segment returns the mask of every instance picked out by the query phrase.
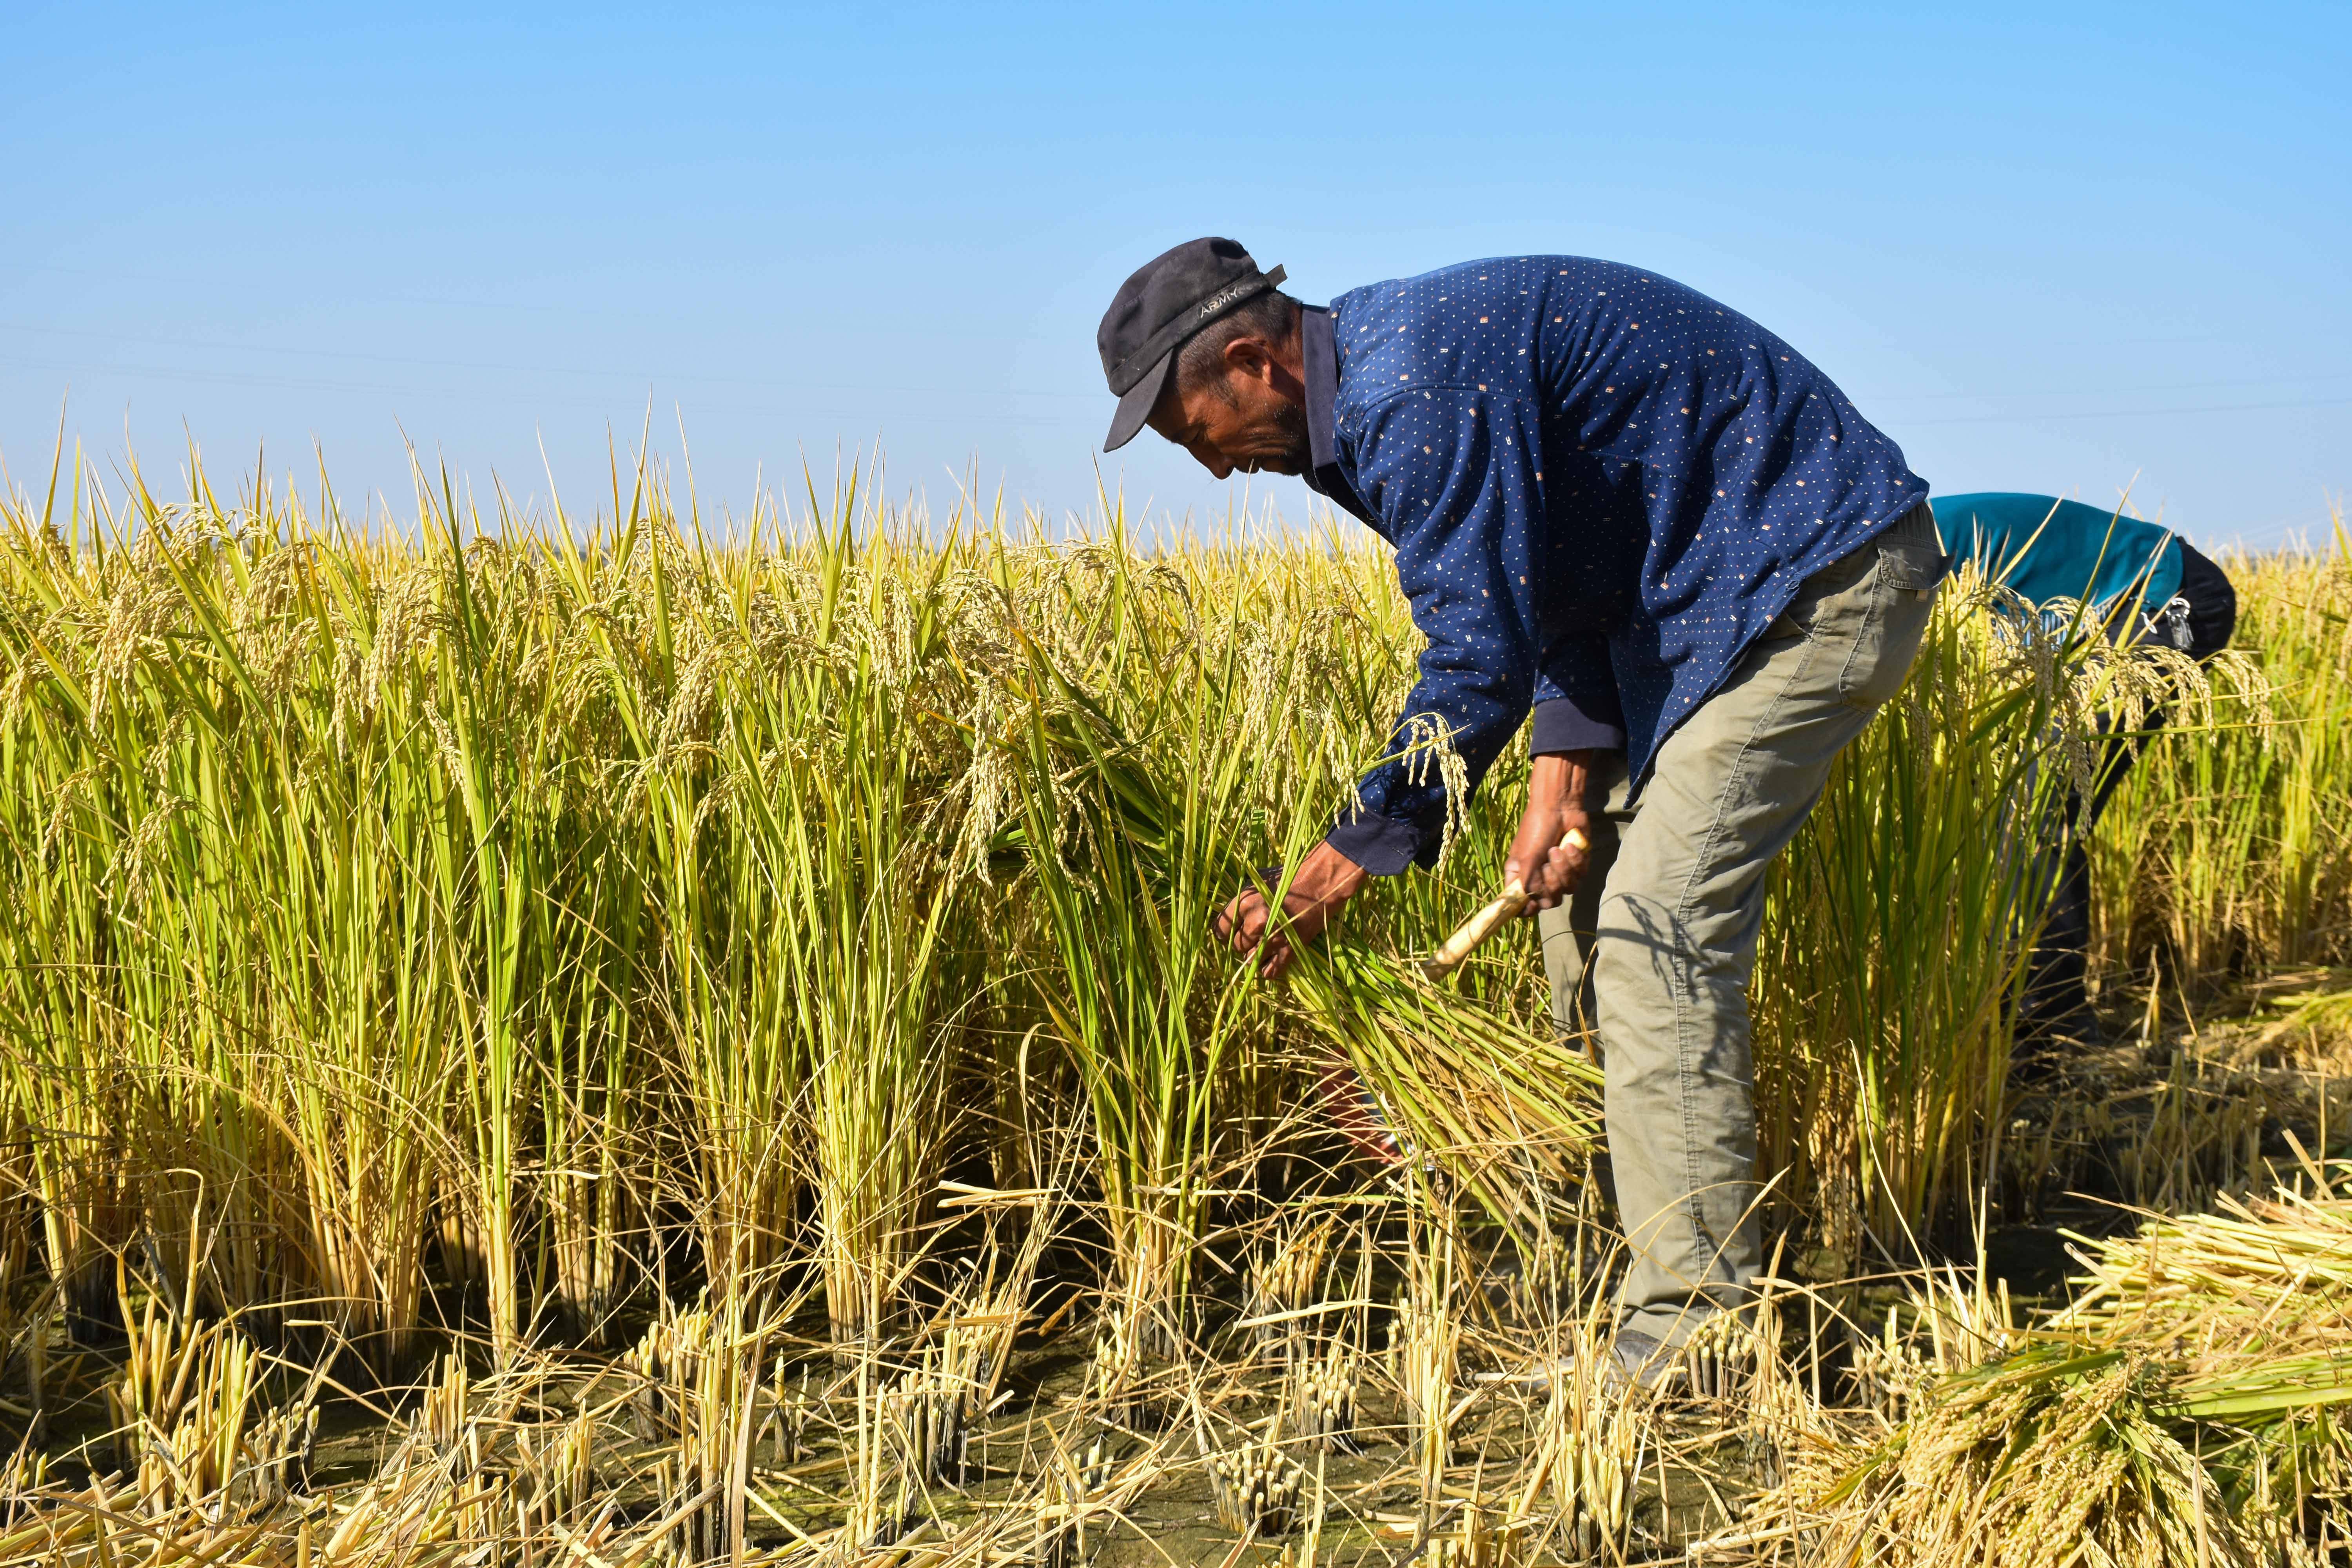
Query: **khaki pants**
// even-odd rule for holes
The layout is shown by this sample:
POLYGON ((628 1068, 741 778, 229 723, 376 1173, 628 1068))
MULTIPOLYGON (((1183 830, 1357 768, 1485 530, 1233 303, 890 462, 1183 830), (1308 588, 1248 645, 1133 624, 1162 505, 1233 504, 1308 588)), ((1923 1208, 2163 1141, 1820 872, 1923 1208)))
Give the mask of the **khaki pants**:
POLYGON ((1618 1205, 1633 1259, 1622 1289, 1621 1325, 1677 1346, 1706 1316, 1741 1304, 1761 1266, 1754 1167, 1756 1146, 1748 988, 1759 931, 1766 871, 1818 802, 1836 755, 1902 686, 1924 633, 1943 561, 1931 514, 1923 502, 1860 550, 1809 578, 1787 613, 1743 657, 1729 679, 1664 742, 1639 799, 1630 799, 1621 754, 1585 879, 1572 900, 1539 918, 1556 1019, 1564 1029, 1592 1021, 1604 1056, 1607 1135, 1618 1205))

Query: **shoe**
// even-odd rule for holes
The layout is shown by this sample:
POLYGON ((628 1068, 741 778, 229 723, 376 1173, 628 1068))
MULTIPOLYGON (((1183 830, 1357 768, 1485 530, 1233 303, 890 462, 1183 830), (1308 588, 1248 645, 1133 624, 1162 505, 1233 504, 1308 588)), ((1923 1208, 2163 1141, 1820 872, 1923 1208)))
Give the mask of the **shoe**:
MULTIPOLYGON (((1614 1392, 1636 1387, 1649 1391, 1663 1388, 1676 1373, 1686 1370, 1682 1355, 1651 1335, 1633 1330, 1620 1330, 1611 1341, 1602 1370, 1602 1383, 1614 1392)), ((1548 1393, 1555 1383, 1575 1373, 1577 1359, 1570 1355, 1517 1373, 1486 1373, 1478 1374, 1476 1381, 1488 1384, 1507 1383, 1535 1393, 1548 1393)))
POLYGON ((1634 1330, 1620 1330, 1612 1341, 1612 1350, 1617 1372, 1629 1385, 1649 1390, 1664 1388, 1678 1372, 1685 1372, 1685 1358, 1652 1335, 1634 1330))

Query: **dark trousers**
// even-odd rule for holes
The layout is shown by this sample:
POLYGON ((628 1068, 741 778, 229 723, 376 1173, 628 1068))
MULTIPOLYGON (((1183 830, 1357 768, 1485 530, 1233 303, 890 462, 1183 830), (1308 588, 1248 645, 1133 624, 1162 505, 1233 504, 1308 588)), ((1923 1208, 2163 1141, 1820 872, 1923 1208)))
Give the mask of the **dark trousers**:
MULTIPOLYGON (((2087 996, 2087 956, 2091 922, 2091 879, 2085 842, 2152 731, 2165 725, 2166 713, 2151 710, 2138 732, 2107 738, 2089 800, 2070 789, 2060 821, 2053 824, 2047 847, 2057 858, 2056 876, 2044 923, 2029 963, 2018 1019, 2018 1038, 2026 1044, 2063 1037, 2091 1044, 2099 1040, 2098 1021, 2087 996)), ((2183 573, 2179 595, 2189 602, 2187 653, 2202 663, 2226 647, 2235 629, 2235 592, 2218 565, 2182 540, 2183 573)))

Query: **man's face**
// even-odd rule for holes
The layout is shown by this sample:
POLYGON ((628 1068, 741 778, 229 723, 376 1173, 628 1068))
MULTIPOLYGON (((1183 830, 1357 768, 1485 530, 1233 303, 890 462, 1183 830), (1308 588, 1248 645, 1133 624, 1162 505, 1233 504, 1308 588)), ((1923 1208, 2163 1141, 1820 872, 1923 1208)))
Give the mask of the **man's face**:
POLYGON ((1220 480, 1235 471, 1301 475, 1312 465, 1303 387, 1265 342, 1244 337, 1227 345, 1223 378, 1190 388, 1172 384, 1148 423, 1165 438, 1188 450, 1220 480))

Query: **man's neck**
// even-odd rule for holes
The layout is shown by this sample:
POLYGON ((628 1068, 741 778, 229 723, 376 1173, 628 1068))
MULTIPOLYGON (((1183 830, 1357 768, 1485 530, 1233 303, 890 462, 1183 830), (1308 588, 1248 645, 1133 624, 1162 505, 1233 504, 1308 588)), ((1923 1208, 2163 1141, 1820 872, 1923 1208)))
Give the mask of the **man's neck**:
POLYGON ((1346 510, 1378 530, 1381 524, 1355 494, 1340 468, 1334 421, 1338 378, 1337 353, 1328 312, 1301 310, 1298 328, 1286 346, 1296 353, 1300 381, 1303 386, 1309 442, 1309 471, 1305 477, 1310 489, 1325 495, 1346 510))
POLYGON ((1287 338, 1275 352, 1276 363, 1286 375, 1289 384, 1276 384, 1292 401, 1303 403, 1306 372, 1302 328, 1298 320, 1294 318, 1293 327, 1287 338))

